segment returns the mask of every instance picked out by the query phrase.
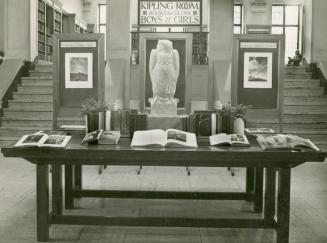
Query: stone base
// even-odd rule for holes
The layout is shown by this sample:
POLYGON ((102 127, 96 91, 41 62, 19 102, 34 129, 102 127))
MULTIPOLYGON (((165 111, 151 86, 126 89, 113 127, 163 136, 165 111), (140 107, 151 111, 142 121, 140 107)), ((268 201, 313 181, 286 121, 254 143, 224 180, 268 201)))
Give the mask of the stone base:
POLYGON ((151 98, 150 97, 149 101, 151 105, 151 109, 150 114, 154 116, 163 116, 161 117, 173 116, 171 117, 177 116, 177 107, 178 99, 168 100, 167 101, 155 100, 151 98))

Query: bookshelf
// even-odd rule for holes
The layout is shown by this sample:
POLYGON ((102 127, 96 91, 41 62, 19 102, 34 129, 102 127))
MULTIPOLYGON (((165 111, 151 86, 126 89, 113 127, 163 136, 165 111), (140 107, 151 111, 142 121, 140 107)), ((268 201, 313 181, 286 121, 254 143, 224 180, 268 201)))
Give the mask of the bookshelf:
POLYGON ((55 33, 62 33, 62 11, 61 7, 54 2, 50 0, 38 0, 38 55, 39 59, 47 61, 52 62, 53 57, 53 38, 55 33))

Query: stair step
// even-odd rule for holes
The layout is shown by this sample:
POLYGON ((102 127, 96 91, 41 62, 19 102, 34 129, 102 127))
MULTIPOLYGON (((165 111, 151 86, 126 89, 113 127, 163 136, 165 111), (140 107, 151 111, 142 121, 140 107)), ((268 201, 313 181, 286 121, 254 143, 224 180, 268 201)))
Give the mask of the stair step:
POLYGON ((312 75, 311 73, 285 73, 285 74, 284 78, 289 79, 311 79, 312 75))
POLYGON ((29 78, 26 78, 22 79, 21 87, 22 86, 48 86, 53 87, 53 80, 51 79, 35 79, 29 78))
POLYGON ((52 94, 53 92, 53 87, 51 86, 22 86, 18 85, 17 88, 18 88, 17 92, 20 93, 38 94, 52 94))
POLYGON ((304 97, 285 97, 284 100, 284 105, 305 105, 303 106, 309 105, 307 106, 314 105, 322 105, 327 106, 327 97, 310 97, 312 98, 304 97))
POLYGON ((53 64, 36 64, 35 67, 35 71, 53 71, 53 64))
POLYGON ((299 134, 297 133, 308 134, 327 135, 327 123, 324 123, 320 124, 284 124, 283 127, 283 133, 294 133, 299 134))
POLYGON ((31 71, 33 70, 29 71, 30 76, 33 77, 42 77, 53 78, 53 71, 31 71))
POLYGON ((17 137, 19 138, 27 134, 32 134, 41 130, 52 130, 52 127, 40 127, 36 128, 34 127, 0 127, 0 137, 17 137))
POLYGON ((51 94, 33 94, 21 93, 13 92, 13 99, 16 101, 36 102, 52 102, 53 100, 53 95, 51 94))
POLYGON ((2 124, 1 122, 2 127, 13 127, 30 126, 34 126, 35 128, 44 127, 52 127, 53 121, 52 119, 44 120, 37 119, 19 118, 13 118, 3 117, 1 118, 2 122, 2 124))
POLYGON ((20 109, 32 111, 53 111, 53 102, 23 102, 13 101, 9 101, 9 105, 8 109, 11 110, 18 110, 20 109))
POLYGON ((30 118, 47 119, 53 119, 53 112, 45 111, 32 111, 14 110, 8 110, 8 108, 5 108, 3 112, 3 113, 5 117, 14 118, 30 118))
POLYGON ((316 115, 308 114, 303 115, 299 114, 284 114, 283 117, 283 123, 292 123, 303 124, 308 123, 313 124, 322 123, 326 123, 327 119, 327 115, 325 114, 314 114, 316 115))
POLYGON ((315 81, 320 82, 320 80, 318 79, 310 79, 312 78, 306 79, 292 79, 284 78, 284 82, 308 82, 315 81))
POLYGON ((16 143, 17 139, 18 138, 7 137, 9 138, 5 137, 0 137, 0 146, 1 148, 6 147, 11 147, 16 143))
POLYGON ((327 108, 324 106, 284 106, 284 114, 318 114, 316 115, 322 114, 326 114, 327 116, 327 108))
POLYGON ((319 88, 320 86, 320 81, 312 80, 306 82, 300 81, 285 81, 284 84, 284 88, 288 89, 293 88, 297 89, 300 88, 319 88))
POLYGON ((284 97, 319 97, 323 97, 324 93, 324 90, 322 89, 313 89, 309 90, 303 89, 285 89, 284 92, 284 97))

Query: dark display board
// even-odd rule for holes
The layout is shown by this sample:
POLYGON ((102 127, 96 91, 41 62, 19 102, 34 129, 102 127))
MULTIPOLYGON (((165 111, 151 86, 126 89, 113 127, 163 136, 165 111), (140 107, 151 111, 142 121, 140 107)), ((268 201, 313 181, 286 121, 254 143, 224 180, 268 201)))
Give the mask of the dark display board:
POLYGON ((280 35, 250 34, 246 35, 235 35, 234 39, 232 73, 232 105, 237 105, 241 104, 246 105, 250 105, 254 109, 261 109, 274 110, 276 111, 280 109, 282 87, 281 83, 283 79, 284 51, 284 37, 280 35))
MULTIPOLYGON (((179 98, 178 108, 184 108, 185 106, 185 102, 186 80, 185 66, 186 58, 186 40, 171 40, 173 44, 173 48, 177 50, 179 52, 180 66, 180 71, 178 79, 176 86, 175 98, 179 98)), ((150 107, 149 98, 153 98, 152 85, 149 70, 149 64, 150 54, 152 49, 156 49, 157 47, 158 40, 154 40, 150 39, 146 41, 146 69, 145 92, 145 107, 150 107)))
MULTIPOLYGON (((98 60, 97 47, 70 47, 68 48, 60 48, 60 70, 62 70, 59 75, 59 81, 60 105, 67 107, 80 107, 83 100, 88 97, 98 100, 99 79, 97 71, 98 64, 98 60), (71 54, 77 54, 70 58, 79 60, 78 59, 77 55, 80 54, 83 56, 83 54, 92 54, 92 63, 88 63, 88 65, 92 65, 92 74, 93 72, 91 83, 92 81, 92 87, 86 88, 78 88, 80 87, 72 88, 67 88, 65 84, 65 74, 71 70, 67 70, 66 60, 67 56, 71 54)), ((79 58, 83 60, 83 57, 79 58)))
POLYGON ((279 65, 278 56, 278 51, 277 46, 275 49, 253 48, 240 48, 239 57, 238 87, 237 92, 237 104, 250 105, 254 108, 277 108, 278 104, 278 63, 279 65), (245 84, 246 80, 246 76, 250 76, 251 74, 247 75, 246 69, 254 70, 256 64, 246 64, 247 60, 249 62, 247 63, 256 62, 259 70, 261 66, 263 70, 261 76, 267 76, 260 79, 260 77, 251 77, 251 80, 259 80, 261 81, 249 81, 250 84, 248 87, 245 84), (252 86, 250 82, 256 83, 260 85, 253 85, 252 86), (271 75, 268 74, 269 72, 268 69, 271 69, 271 75), (266 78, 270 80, 269 85, 267 79, 266 78), (262 67, 267 64, 267 67, 262 67), (266 88, 264 83, 267 83, 266 88), (266 59, 270 59, 271 56, 271 61, 266 59), (255 60, 258 59, 259 61, 255 60))
MULTIPOLYGON (((54 129, 57 129, 57 118, 61 116, 61 111, 69 111, 81 109, 81 102, 87 98, 92 98, 102 103, 104 102, 104 94, 105 90, 104 79, 104 34, 56 34, 53 45, 54 51, 54 129)), ((70 113, 67 117, 72 117, 70 113)))

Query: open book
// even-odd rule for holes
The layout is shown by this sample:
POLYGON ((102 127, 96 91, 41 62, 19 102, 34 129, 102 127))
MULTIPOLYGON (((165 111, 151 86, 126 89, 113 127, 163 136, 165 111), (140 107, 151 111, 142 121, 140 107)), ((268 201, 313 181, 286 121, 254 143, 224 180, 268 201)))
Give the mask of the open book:
POLYGON ((213 135, 209 137, 210 144, 211 146, 218 145, 222 145, 241 146, 250 146, 249 142, 246 136, 245 135, 235 134, 231 134, 222 133, 214 135, 213 135))
POLYGON ((285 135, 283 134, 267 135, 269 134, 260 134, 262 135, 257 135, 257 141, 264 151, 282 151, 284 150, 289 151, 293 150, 298 151, 306 150, 307 149, 317 151, 321 150, 311 141, 312 140, 302 138, 298 136, 290 134, 285 135))
POLYGON ((97 130, 86 134, 81 143, 82 144, 86 143, 93 144, 117 144, 121 135, 120 132, 121 131, 113 131, 101 130, 97 130))
POLYGON ((38 132, 33 134, 24 135, 14 146, 15 147, 26 147, 31 146, 44 147, 65 148, 71 138, 71 136, 67 136, 61 133, 57 133, 53 132, 48 133, 41 131, 38 132))
POLYGON ((135 131, 134 134, 131 145, 131 147, 147 147, 145 146, 152 147, 197 147, 197 142, 196 137, 194 133, 190 133, 174 129, 167 129, 166 131, 159 129, 153 129, 155 130, 139 131, 135 131))

